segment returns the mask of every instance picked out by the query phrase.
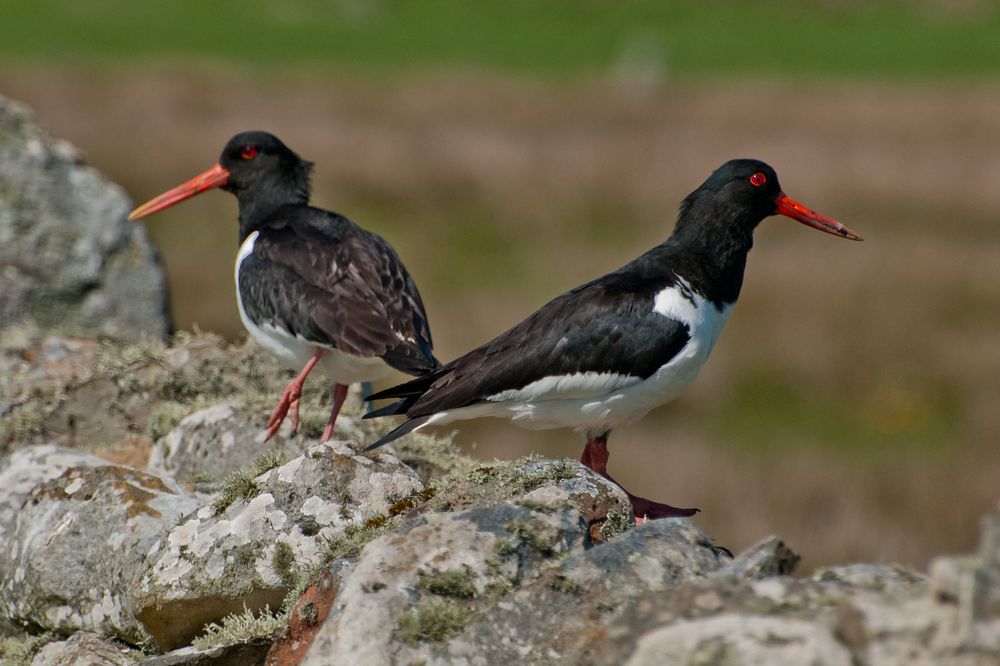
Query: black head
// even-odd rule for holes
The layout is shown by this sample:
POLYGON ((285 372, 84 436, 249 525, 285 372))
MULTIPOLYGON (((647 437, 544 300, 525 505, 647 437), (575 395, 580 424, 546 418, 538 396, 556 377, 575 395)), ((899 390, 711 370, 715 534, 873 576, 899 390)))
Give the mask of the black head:
POLYGON ((247 131, 235 135, 228 141, 219 158, 219 164, 229 175, 221 188, 239 195, 264 190, 277 190, 296 203, 306 203, 309 197, 309 176, 312 164, 302 159, 274 135, 261 131, 247 131))
POLYGON ((305 204, 309 201, 311 163, 303 160, 276 137, 266 132, 251 131, 238 134, 231 138, 224 148, 217 164, 186 182, 156 197, 134 210, 129 216, 129 220, 136 220, 174 205, 197 194, 212 188, 221 188, 235 194, 239 198, 241 227, 254 215, 284 204, 305 204))
POLYGON ((735 159, 727 162, 713 172, 710 176, 694 194, 710 197, 720 203, 745 211, 758 221, 777 212, 777 198, 781 191, 777 175, 773 168, 762 161, 750 159, 735 159))
POLYGON ((751 159, 735 159, 727 162, 712 173, 706 181, 686 198, 682 204, 678 227, 722 227, 734 233, 748 236, 764 218, 777 214, 785 215, 822 231, 853 240, 861 240, 860 236, 844 225, 813 211, 783 194, 775 169, 762 161, 751 159))

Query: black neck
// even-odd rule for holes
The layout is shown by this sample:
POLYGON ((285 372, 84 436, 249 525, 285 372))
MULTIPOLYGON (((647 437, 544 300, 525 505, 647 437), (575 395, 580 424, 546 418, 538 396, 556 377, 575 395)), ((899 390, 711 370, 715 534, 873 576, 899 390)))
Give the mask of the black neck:
POLYGON ((734 303, 740 294, 748 254, 753 244, 753 230, 763 217, 758 214, 731 206, 719 205, 709 199, 685 201, 672 235, 658 248, 665 264, 717 307, 734 303))
POLYGON ((232 190, 238 199, 239 209, 239 240, 241 244, 252 232, 261 229, 276 209, 286 205, 307 205, 310 198, 309 163, 303 162, 294 177, 286 177, 262 183, 257 183, 253 186, 232 190))

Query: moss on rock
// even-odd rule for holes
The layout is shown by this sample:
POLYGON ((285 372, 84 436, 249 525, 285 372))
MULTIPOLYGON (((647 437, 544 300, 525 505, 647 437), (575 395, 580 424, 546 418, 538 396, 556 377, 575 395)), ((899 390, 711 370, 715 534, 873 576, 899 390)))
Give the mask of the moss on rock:
POLYGON ((424 597, 415 606, 400 617, 399 624, 400 635, 405 642, 414 645, 425 642, 440 643, 448 640, 462 631, 475 618, 466 607, 452 600, 435 597, 424 597))

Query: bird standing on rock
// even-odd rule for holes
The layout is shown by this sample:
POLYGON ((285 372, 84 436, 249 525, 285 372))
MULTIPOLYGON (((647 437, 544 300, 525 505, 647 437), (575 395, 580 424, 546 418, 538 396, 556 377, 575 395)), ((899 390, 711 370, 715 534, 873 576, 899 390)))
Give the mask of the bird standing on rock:
POLYGON ((216 166, 140 206, 129 215, 129 220, 136 220, 176 204, 207 189, 220 188, 236 195, 239 206, 239 250, 235 267, 238 307, 242 322, 256 342, 300 374, 287 386, 268 423, 267 437, 271 438, 289 413, 293 431, 297 429, 299 403, 305 378, 316 367, 334 382, 331 414, 321 439, 329 440, 350 383, 380 380, 393 369, 420 376, 441 366, 432 353, 432 340, 426 313, 416 286, 392 247, 383 238, 358 226, 339 214, 309 206, 311 166, 270 133, 254 131, 237 134, 228 141, 216 166))
MULTIPOLYGON (((667 240, 616 271, 596 279, 559 296, 505 333, 425 376, 369 396, 373 400, 393 397, 400 400, 365 417, 406 414, 407 421, 368 447, 373 449, 417 429, 477 417, 507 417, 520 426, 535 429, 569 427, 584 432, 587 441, 580 462, 609 480, 607 438, 612 429, 636 421, 653 408, 671 400, 694 379, 707 358, 740 293, 754 229, 766 217, 779 214, 846 239, 861 240, 860 236, 844 225, 811 210, 782 193, 775 170, 759 160, 740 159, 726 162, 683 201, 674 232, 667 240)), ((697 509, 679 508, 629 494, 636 519, 694 515, 697 509)))

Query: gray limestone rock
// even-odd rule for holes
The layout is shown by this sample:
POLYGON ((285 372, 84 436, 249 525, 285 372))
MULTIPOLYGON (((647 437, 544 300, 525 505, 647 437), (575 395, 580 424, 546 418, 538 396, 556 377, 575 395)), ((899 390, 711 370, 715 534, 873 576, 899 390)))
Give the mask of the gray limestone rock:
POLYGON ((184 515, 198 509, 198 502, 171 483, 133 468, 90 460, 85 464, 65 468, 58 476, 38 483, 26 497, 9 532, 9 537, 0 555, 0 570, 5 572, 0 591, 0 611, 11 620, 64 634, 83 629, 139 644, 145 635, 134 617, 128 593, 144 569, 145 556, 152 544, 184 515))
POLYGON ((125 221, 132 204, 124 191, 85 163, 82 155, 68 143, 52 139, 40 128, 25 105, 0 97, 0 283, 0 327, 29 324, 45 329, 110 335, 133 340, 142 336, 164 337, 170 330, 165 276, 156 251, 143 226, 125 221))
POLYGON ((229 646, 208 648, 184 647, 161 655, 155 656, 141 662, 143 666, 257 666, 265 663, 265 659, 270 643, 264 640, 258 640, 229 646))
POLYGON ((133 666, 138 660, 129 654, 129 650, 93 632, 77 632, 64 641, 53 642, 46 645, 36 654, 31 662, 31 666, 133 666))
POLYGON ((370 664, 407 663, 551 663, 559 660, 569 644, 592 642, 595 608, 626 603, 647 593, 670 594, 686 582, 703 579, 728 561, 689 520, 653 521, 596 546, 591 539, 586 518, 571 503, 555 509, 541 504, 506 503, 457 513, 426 515, 413 519, 396 531, 368 545, 344 582, 332 613, 304 660, 305 664, 337 663, 352 656, 370 664))
MULTIPOLYGON (((171 476, 183 483, 197 483, 199 487, 214 490, 226 476, 245 468, 260 455, 277 454, 287 459, 304 455, 317 439, 291 433, 291 423, 287 419, 273 439, 266 440, 266 425, 269 415, 266 409, 227 400, 194 412, 184 417, 176 427, 155 442, 146 468, 150 473, 171 476)), ((375 438, 374 434, 359 436, 360 415, 352 412, 357 401, 350 398, 349 409, 339 417, 334 434, 336 438, 362 442, 375 438)), ((356 387, 353 392, 355 399, 358 394, 356 387)))
POLYGON ((38 484, 58 478, 68 469, 73 467, 100 466, 107 465, 106 461, 91 455, 53 445, 41 445, 18 450, 0 461, 0 544, 6 544, 25 499, 38 484))
POLYGON ((737 579, 760 579, 775 576, 792 574, 796 568, 800 559, 799 555, 787 547, 783 541, 774 536, 769 536, 742 552, 720 573, 733 576, 737 579))
POLYGON ((212 505, 206 506, 180 524, 150 550, 148 569, 133 594, 137 616, 162 649, 174 649, 198 635, 206 624, 243 609, 278 608, 299 574, 320 561, 326 543, 357 525, 390 514, 392 506, 424 489, 416 474, 387 452, 365 457, 342 441, 311 446, 308 453, 254 477, 237 475, 228 480, 212 505))
POLYGON ((482 664, 497 654, 485 644, 473 644, 463 638, 475 622, 521 586, 538 579, 571 554, 581 554, 588 540, 586 523, 576 509, 568 506, 551 511, 507 503, 455 513, 426 514, 413 518, 397 530, 373 542, 364 549, 357 564, 343 582, 330 616, 303 660, 302 664, 353 663, 377 664, 418 662, 436 654, 444 660, 470 657, 476 649, 482 664))
POLYGON ((624 491, 573 461, 536 459, 485 463, 460 455, 447 440, 413 435, 369 457, 359 452, 387 424, 360 420, 353 403, 338 424, 338 442, 315 444, 328 410, 324 385, 307 385, 300 435, 281 431, 271 443, 262 441, 263 423, 289 376, 261 355, 202 337, 180 337, 171 344, 101 344, 93 340, 9 334, 0 349, 0 447, 15 452, 0 463, 0 662, 11 655, 23 663, 47 641, 83 628, 135 644, 146 637, 136 615, 169 653, 151 656, 81 633, 35 654, 41 664, 93 646, 87 663, 116 663, 118 656, 152 664, 215 664, 304 663, 549 664, 667 663, 738 664, 1000 664, 1000 515, 985 516, 978 551, 933 560, 929 577, 889 564, 849 564, 791 578, 799 557, 776 537, 767 537, 733 558, 686 519, 659 520, 636 527, 624 491), (147 468, 144 472, 83 453, 100 450, 102 455, 147 468))
POLYGON ((770 666, 774 664, 821 666, 853 666, 852 655, 834 636, 830 628, 818 623, 792 619, 731 614, 723 614, 712 617, 680 622, 650 631, 639 640, 637 649, 625 663, 629 666, 660 666, 664 664, 731 664, 745 666, 770 666))

